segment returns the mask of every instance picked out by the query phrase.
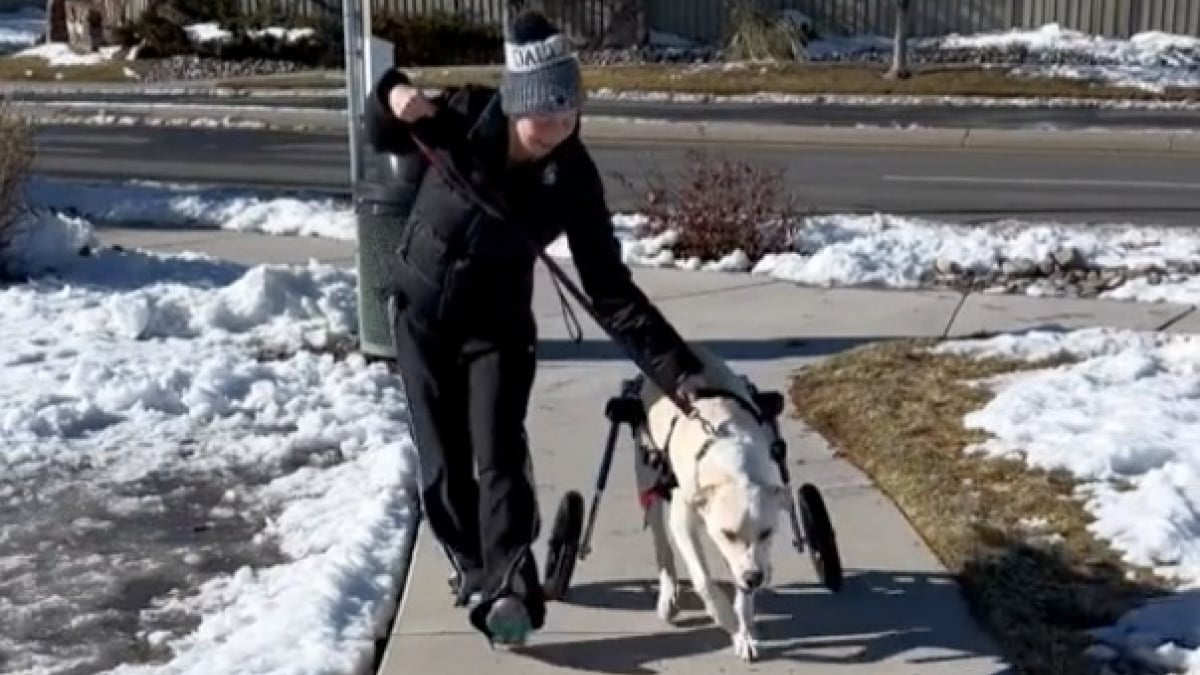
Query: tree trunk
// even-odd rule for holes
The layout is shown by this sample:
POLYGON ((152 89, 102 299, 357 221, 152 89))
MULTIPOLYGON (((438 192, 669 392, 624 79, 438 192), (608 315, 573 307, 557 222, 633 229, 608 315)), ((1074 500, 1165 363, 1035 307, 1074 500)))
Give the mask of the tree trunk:
POLYGON ((893 58, 891 69, 883 76, 888 79, 906 79, 911 76, 907 62, 908 17, 911 0, 896 0, 896 17, 893 58))
POLYGON ((69 38, 67 27, 65 0, 47 0, 46 11, 45 43, 66 43, 69 38))

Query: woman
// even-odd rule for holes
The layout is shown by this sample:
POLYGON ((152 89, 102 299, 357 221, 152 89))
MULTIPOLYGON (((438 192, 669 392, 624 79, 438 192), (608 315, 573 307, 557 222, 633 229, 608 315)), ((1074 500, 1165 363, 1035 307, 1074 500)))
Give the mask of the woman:
POLYGON ((477 592, 480 598, 470 612, 471 623, 494 643, 519 644, 545 621, 545 604, 531 547, 541 527, 524 424, 536 366, 536 325, 532 309, 535 255, 565 232, 582 285, 603 322, 652 370, 656 382, 677 383, 680 396, 695 388, 699 363, 681 338, 632 280, 614 234, 599 172, 578 135, 582 94, 580 67, 564 36, 541 14, 526 11, 511 23, 505 37, 506 66, 499 89, 477 86, 451 88, 429 101, 398 70, 385 73, 367 99, 366 118, 369 140, 377 152, 435 160, 419 173, 409 216, 394 259, 395 300, 393 321, 397 358, 405 384, 419 458, 424 515, 453 564, 460 605, 477 592))

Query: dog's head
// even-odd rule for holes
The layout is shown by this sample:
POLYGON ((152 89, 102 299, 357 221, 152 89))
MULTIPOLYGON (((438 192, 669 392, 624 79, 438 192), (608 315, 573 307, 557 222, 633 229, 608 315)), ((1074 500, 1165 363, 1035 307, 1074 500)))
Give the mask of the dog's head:
POLYGON ((716 477, 720 480, 704 485, 695 496, 694 504, 710 537, 727 563, 733 580, 742 591, 751 593, 770 584, 772 572, 770 551, 779 525, 780 514, 787 506, 787 488, 776 484, 765 484, 735 479, 721 471, 716 477))

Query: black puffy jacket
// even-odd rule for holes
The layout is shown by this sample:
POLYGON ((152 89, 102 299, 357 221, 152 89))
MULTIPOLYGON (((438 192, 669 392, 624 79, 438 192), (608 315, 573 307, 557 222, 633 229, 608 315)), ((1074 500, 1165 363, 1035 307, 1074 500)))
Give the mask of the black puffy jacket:
MULTIPOLYGON (((680 336, 633 281, 615 237, 599 171, 576 133, 541 162, 510 167, 508 161, 508 123, 495 88, 470 85, 446 89, 433 101, 439 114, 415 125, 417 135, 452 171, 453 179, 470 181, 470 191, 448 182, 442 171, 431 168, 421 173, 408 220, 395 255, 394 278, 410 316, 436 335, 531 341, 537 338, 532 306, 536 254, 565 233, 582 286, 602 322, 664 386, 673 386, 701 366, 680 336), (499 221, 478 205, 479 198, 501 209, 506 218, 499 221)), ((368 140, 376 151, 411 158, 417 151, 409 125, 394 117, 387 102, 392 87, 409 81, 394 69, 385 74, 368 97, 365 112, 368 140)))

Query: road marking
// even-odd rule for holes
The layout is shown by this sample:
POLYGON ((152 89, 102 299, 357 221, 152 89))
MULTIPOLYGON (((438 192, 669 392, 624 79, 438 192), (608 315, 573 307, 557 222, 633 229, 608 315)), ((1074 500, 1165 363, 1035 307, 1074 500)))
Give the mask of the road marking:
POLYGON ((1147 188, 1185 190, 1200 190, 1200 183, 1189 183, 1165 181, 1145 181, 1089 179, 1025 178, 969 176, 930 176, 884 175, 883 181, 901 182, 984 184, 1035 185, 1056 186, 1097 187, 1143 189, 1147 188))

